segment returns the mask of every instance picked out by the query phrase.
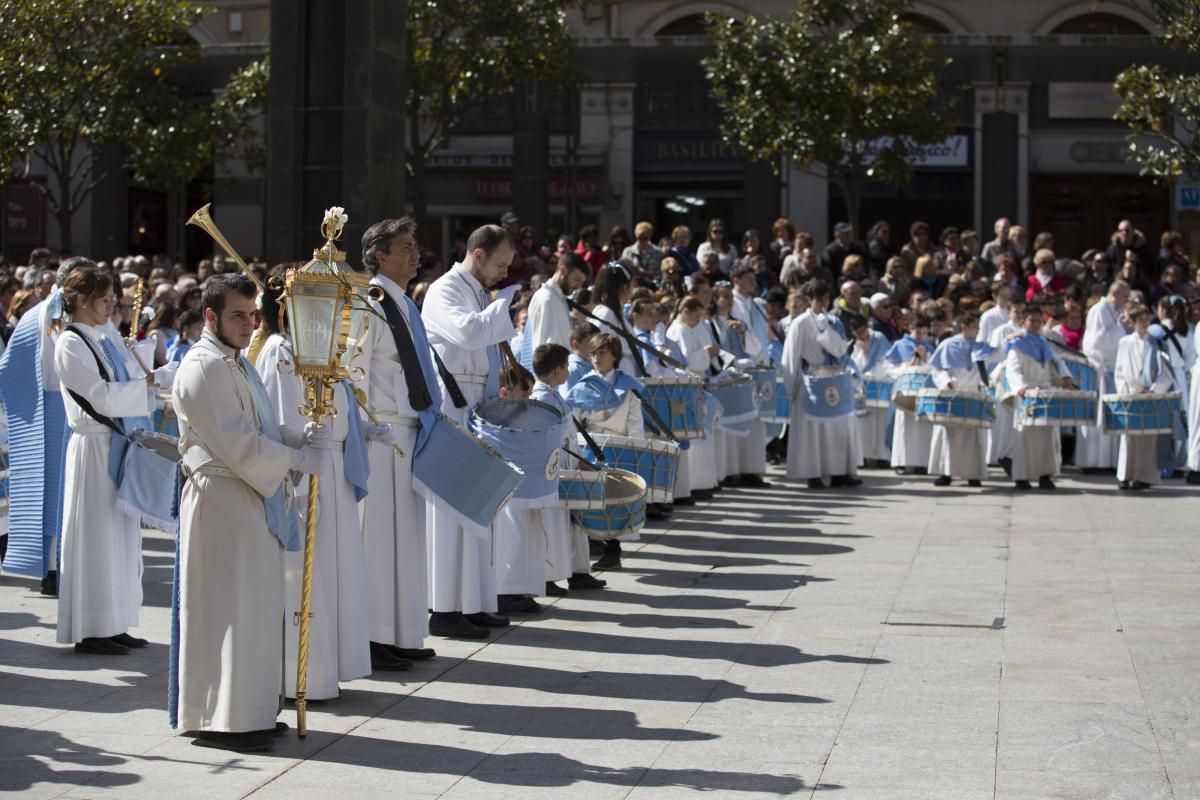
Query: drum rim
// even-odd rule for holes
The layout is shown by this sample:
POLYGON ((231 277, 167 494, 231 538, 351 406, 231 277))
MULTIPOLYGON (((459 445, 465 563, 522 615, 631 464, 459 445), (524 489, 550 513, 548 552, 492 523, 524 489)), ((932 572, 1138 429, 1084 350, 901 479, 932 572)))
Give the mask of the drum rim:
POLYGON ((1155 400, 1178 401, 1182 399, 1182 392, 1157 393, 1151 392, 1144 393, 1121 394, 1115 393, 1105 394, 1100 396, 1101 401, 1105 403, 1114 402, 1128 402, 1134 400, 1155 400))
POLYGON ((923 388, 916 391, 916 398, 935 397, 953 397, 969 399, 977 399, 983 401, 990 401, 994 404, 995 400, 993 396, 987 393, 968 390, 945 389, 929 388, 923 388))

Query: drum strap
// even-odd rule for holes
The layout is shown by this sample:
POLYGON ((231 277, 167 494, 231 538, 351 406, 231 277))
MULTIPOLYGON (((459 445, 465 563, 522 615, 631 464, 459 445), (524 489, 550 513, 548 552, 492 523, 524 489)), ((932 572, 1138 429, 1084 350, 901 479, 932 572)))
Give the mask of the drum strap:
POLYGON ((413 410, 420 412, 430 407, 432 402, 411 334, 398 306, 391 296, 384 292, 381 304, 393 337, 403 371, 408 392, 409 402, 413 410))
POLYGON ((430 349, 434 357, 438 372, 455 407, 460 409, 467 407, 467 402, 457 382, 452 373, 448 370, 436 349, 431 347, 430 349))
POLYGON ((976 361, 975 363, 979 372, 982 382, 984 386, 990 386, 990 383, 986 366, 983 361, 976 361))
MULTIPOLYGON (((112 419, 96 411, 90 402, 74 391, 64 386, 67 392, 83 411, 99 423, 104 425, 120 436, 125 436, 124 430, 112 419)), ((85 335, 74 326, 68 325, 66 329, 76 335, 85 343, 95 359, 101 376, 107 383, 108 379, 106 366, 85 335)))
POLYGON ((643 414, 657 431, 661 435, 669 439, 677 445, 679 444, 679 440, 674 434, 669 425, 645 399, 642 394, 636 391, 632 392, 638 397, 642 404, 643 414))

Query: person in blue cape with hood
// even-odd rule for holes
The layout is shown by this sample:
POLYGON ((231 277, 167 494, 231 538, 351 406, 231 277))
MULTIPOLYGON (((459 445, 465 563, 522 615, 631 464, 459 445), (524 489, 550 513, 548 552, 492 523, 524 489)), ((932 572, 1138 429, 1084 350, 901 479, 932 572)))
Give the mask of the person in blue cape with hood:
MULTIPOLYGON (((981 393, 985 390, 984 373, 980 367, 991 349, 985 345, 981 348, 975 340, 979 329, 978 315, 964 314, 955 319, 956 334, 948 338, 938 346, 929 362, 934 383, 938 389, 981 393)), ((987 474, 985 429, 977 427, 952 426, 934 424, 928 470, 930 474, 938 476, 933 483, 937 486, 949 486, 953 477, 967 480, 969 486, 978 487, 987 474)))
MULTIPOLYGON (((1005 371, 1010 394, 1022 399, 1030 389, 1049 389, 1058 381, 1069 387, 1074 385, 1069 369, 1055 356, 1050 342, 1041 335, 1044 319, 1040 308, 1034 305, 1027 305, 1023 313, 1024 332, 1006 341, 1005 371)), ((1038 480, 1038 489, 1051 490, 1056 488, 1053 479, 1059 467, 1058 428, 1049 426, 1022 426, 1017 414, 1012 456, 1012 474, 1017 490, 1030 490, 1032 480, 1038 480)))
MULTIPOLYGON (((912 411, 897 406, 895 410, 891 448, 891 466, 900 474, 926 474, 928 465, 932 435, 932 427, 919 422, 912 411)), ((926 362, 934 348, 936 335, 934 318, 919 310, 914 318, 912 330, 893 343, 884 358, 888 361, 893 382, 910 367, 928 371, 926 362)))
MULTIPOLYGON (((859 314, 845 315, 843 319, 849 327, 853 342, 850 358, 864 383, 871 381, 890 384, 889 367, 885 357, 890 345, 885 334, 871 328, 867 319, 859 314)), ((857 417, 858 430, 864 463, 870 468, 887 468, 890 457, 890 445, 889 426, 893 413, 890 403, 888 408, 867 407, 864 415, 857 417)))

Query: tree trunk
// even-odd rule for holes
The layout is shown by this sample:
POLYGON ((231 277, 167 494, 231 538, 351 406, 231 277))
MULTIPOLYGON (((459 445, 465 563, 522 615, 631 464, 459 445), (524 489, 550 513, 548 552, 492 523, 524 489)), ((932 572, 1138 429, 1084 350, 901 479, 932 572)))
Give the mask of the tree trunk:
POLYGON ((66 170, 58 169, 54 171, 58 186, 58 195, 54 215, 59 226, 60 234, 60 251, 74 256, 72 224, 74 210, 71 206, 71 177, 68 166, 66 170))
POLYGON ((847 215, 846 221, 853 227, 853 236, 856 241, 862 239, 863 235, 860 223, 862 187, 861 179, 856 175, 852 175, 835 180, 842 192, 847 215))

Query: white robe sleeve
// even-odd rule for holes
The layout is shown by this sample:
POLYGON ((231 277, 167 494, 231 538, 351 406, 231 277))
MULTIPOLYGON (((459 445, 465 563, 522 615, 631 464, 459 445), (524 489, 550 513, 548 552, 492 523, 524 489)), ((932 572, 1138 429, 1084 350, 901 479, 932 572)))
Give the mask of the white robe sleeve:
POLYGON ((516 330, 510 316, 509 301, 501 299, 492 302, 481 311, 467 310, 476 307, 477 301, 461 290, 460 281, 443 281, 432 287, 425 300, 422 317, 427 327, 433 330, 444 340, 460 348, 474 350, 509 340, 515 335, 516 330))
POLYGON ((261 496, 269 497, 278 489, 291 467, 294 450, 265 436, 251 420, 250 415, 241 406, 231 367, 204 353, 194 359, 189 352, 174 383, 175 397, 190 430, 194 432, 197 441, 222 465, 229 469, 261 496))
MULTIPOLYGON (((304 444, 304 429, 307 419, 298 411, 305 401, 303 384, 294 374, 290 354, 273 336, 261 352, 255 366, 262 379, 280 427, 283 440, 289 447, 298 448, 304 444)), ((334 385, 333 392, 341 391, 340 386, 334 385)))
POLYGON ((107 381, 101 375, 91 348, 75 333, 59 335, 54 352, 54 365, 61 385, 84 398, 97 413, 112 418, 142 416, 149 415, 153 411, 152 393, 144 378, 123 382, 107 381))
POLYGON ((1023 360, 1019 351, 1015 347, 1008 352, 1004 362, 1005 368, 1005 372, 1011 391, 1015 394, 1021 389, 1029 385, 1028 381, 1023 370, 1023 360))

